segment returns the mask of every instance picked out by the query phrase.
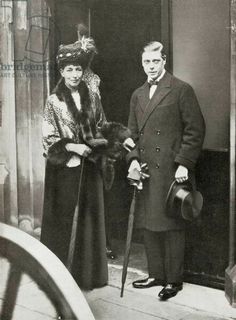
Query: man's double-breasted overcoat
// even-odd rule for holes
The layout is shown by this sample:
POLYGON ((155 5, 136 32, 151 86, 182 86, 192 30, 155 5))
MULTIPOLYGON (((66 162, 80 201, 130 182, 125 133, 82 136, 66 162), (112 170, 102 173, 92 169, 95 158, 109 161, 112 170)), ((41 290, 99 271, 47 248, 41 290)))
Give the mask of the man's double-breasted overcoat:
POLYGON ((144 181, 144 188, 138 195, 136 206, 136 213, 138 225, 152 231, 159 231, 176 230, 184 228, 184 222, 167 216, 165 209, 165 203, 167 194, 171 184, 174 179, 176 170, 179 164, 189 168, 190 179, 194 179, 194 168, 202 147, 205 133, 205 123, 195 94, 191 86, 166 72, 164 76, 160 81, 152 98, 149 100, 149 85, 146 81, 140 88, 136 89, 131 98, 129 122, 128 125, 131 130, 133 139, 136 143, 136 148, 128 156, 128 161, 137 158, 142 163, 147 163, 149 170, 150 178, 144 181))

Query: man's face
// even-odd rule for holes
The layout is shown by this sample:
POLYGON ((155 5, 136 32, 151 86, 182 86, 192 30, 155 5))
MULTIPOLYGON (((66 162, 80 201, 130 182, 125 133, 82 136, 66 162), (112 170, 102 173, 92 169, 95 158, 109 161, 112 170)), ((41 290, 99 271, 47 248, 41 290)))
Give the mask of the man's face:
POLYGON ((150 79, 154 80, 160 76, 164 68, 166 61, 166 60, 162 58, 161 53, 160 51, 153 51, 147 52, 149 51, 142 53, 142 64, 144 71, 148 77, 150 79))

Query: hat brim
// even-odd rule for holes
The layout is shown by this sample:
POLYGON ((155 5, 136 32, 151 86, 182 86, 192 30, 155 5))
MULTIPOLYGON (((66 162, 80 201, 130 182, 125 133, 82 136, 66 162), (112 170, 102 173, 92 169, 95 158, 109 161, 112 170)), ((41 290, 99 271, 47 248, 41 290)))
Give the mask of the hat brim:
POLYGON ((189 181, 184 183, 179 183, 175 180, 171 185, 167 195, 166 202, 166 212, 168 216, 173 217, 179 217, 185 220, 192 220, 198 217, 201 211, 203 204, 203 198, 200 192, 193 190, 191 183, 189 181))
POLYGON ((186 220, 190 220, 190 221, 197 218, 200 214, 202 209, 203 203, 203 198, 200 192, 198 191, 191 191, 193 192, 189 192, 187 196, 182 200, 181 205, 181 213, 182 217, 186 220))

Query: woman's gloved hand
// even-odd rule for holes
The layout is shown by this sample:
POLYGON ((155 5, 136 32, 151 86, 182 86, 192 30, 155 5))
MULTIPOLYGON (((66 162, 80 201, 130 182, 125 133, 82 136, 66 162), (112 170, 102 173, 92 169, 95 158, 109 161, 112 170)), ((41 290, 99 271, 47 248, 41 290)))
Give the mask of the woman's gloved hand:
POLYGON ((88 156, 92 151, 92 149, 88 147, 88 146, 84 144, 80 144, 68 143, 67 145, 66 143, 66 147, 65 145, 67 151, 76 153, 77 154, 82 157, 88 157, 88 156))
POLYGON ((123 143, 123 147, 129 152, 133 150, 135 148, 135 144, 132 138, 127 138, 123 143))

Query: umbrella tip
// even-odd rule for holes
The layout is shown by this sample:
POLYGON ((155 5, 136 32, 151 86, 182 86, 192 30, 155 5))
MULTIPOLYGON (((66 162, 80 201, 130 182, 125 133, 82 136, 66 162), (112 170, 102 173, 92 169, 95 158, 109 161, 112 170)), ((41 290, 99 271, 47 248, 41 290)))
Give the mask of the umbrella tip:
POLYGON ((123 296, 124 288, 121 289, 120 297, 122 298, 123 296))

